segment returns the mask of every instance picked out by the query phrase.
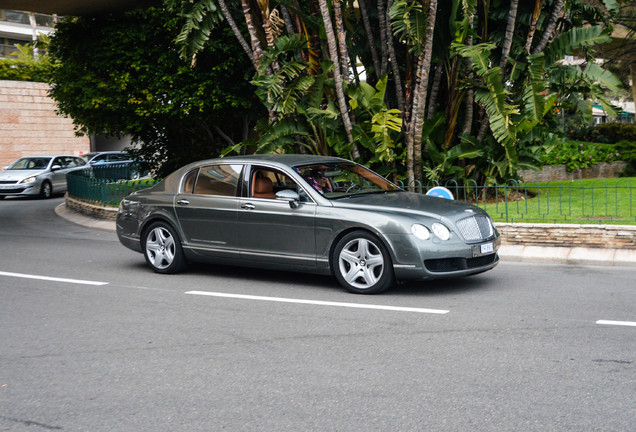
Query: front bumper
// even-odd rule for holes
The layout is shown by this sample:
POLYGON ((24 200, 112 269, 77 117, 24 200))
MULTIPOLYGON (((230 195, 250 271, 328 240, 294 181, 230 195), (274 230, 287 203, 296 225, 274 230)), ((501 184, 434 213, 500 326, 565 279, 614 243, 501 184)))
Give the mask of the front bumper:
POLYGON ((16 184, 6 185, 0 184, 0 196, 29 196, 38 195, 40 192, 40 183, 31 183, 29 184, 16 184))
POLYGON ((448 241, 441 242, 421 241, 410 235, 392 236, 389 240, 394 246, 394 251, 399 250, 403 252, 394 257, 394 273, 397 280, 423 280, 458 277, 485 272, 495 267, 499 262, 499 257, 497 253, 501 243, 501 238, 497 235, 478 243, 467 244, 456 237, 448 241))

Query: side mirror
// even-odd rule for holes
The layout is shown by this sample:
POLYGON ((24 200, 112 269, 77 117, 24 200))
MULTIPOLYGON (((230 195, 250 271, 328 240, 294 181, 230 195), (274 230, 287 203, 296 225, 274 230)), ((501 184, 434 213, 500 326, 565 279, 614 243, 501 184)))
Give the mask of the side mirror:
POLYGON ((62 169, 63 168, 59 165, 53 165, 51 168, 52 171, 54 171, 62 169))
POLYGON ((286 189, 280 191, 276 193, 276 199, 289 202, 290 208, 298 208, 300 201, 300 197, 298 193, 292 190, 286 189))

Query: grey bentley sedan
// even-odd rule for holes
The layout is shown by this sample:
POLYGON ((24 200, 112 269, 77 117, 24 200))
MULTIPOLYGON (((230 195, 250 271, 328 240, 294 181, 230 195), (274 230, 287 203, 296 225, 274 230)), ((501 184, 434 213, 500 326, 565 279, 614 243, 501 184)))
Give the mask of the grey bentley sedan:
POLYGON ((133 193, 123 200, 118 211, 116 226, 120 242, 128 248, 144 254, 147 264, 157 273, 173 273, 183 270, 188 262, 204 262, 328 274, 333 274, 344 288, 354 293, 379 294, 399 281, 454 277, 481 273, 498 265, 499 234, 488 214, 478 207, 456 201, 407 192, 363 166, 341 158, 304 155, 258 155, 205 160, 184 166, 151 188, 133 193))

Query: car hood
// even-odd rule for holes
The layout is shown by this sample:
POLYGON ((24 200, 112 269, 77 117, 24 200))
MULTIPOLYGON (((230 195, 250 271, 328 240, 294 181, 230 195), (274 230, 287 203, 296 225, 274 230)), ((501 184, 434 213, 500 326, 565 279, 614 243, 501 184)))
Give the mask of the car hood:
POLYGON ((437 219, 441 219, 456 220, 471 215, 480 214, 484 215, 487 214, 484 210, 476 206, 460 201, 456 201, 409 192, 388 192, 381 193, 357 195, 347 198, 332 200, 334 207, 387 212, 409 214, 416 216, 425 216, 437 219))
POLYGON ((0 172, 0 180, 5 181, 19 181, 34 175, 39 175, 45 172, 47 170, 6 170, 0 172))

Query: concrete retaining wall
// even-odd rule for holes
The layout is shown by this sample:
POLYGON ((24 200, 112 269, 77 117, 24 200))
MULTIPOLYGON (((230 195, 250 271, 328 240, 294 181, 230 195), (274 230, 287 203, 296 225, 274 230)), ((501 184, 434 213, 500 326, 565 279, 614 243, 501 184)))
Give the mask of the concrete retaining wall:
POLYGON ((502 244, 507 245, 541 246, 548 247, 574 247, 620 249, 636 249, 636 226, 602 225, 545 224, 505 223, 497 223, 496 225, 502 236, 502 244))
POLYGON ((14 81, 0 81, 0 168, 10 164, 20 157, 32 155, 65 154, 79 155, 90 151, 90 141, 88 137, 76 137, 72 119, 56 114, 56 103, 48 95, 49 85, 45 83, 14 81))
POLYGON ((66 198, 66 206, 70 209, 81 214, 98 219, 104 220, 115 221, 118 209, 110 207, 105 207, 84 202, 71 197, 67 193, 66 198))
POLYGON ((520 178, 527 182, 542 182, 562 180, 594 179, 597 178, 614 178, 619 177, 620 172, 624 171, 628 163, 623 161, 608 163, 601 163, 591 167, 580 169, 575 169, 572 171, 568 172, 565 165, 544 166, 541 171, 527 170, 518 171, 520 178))

